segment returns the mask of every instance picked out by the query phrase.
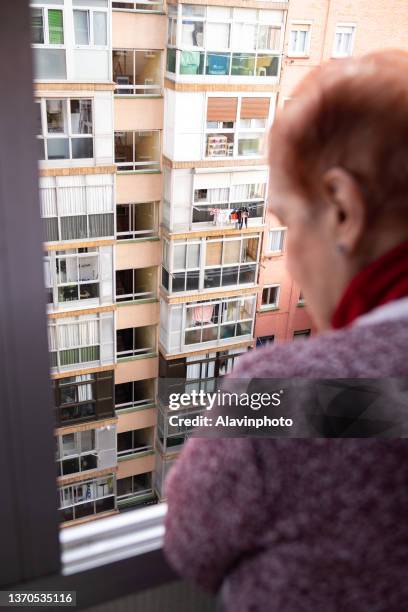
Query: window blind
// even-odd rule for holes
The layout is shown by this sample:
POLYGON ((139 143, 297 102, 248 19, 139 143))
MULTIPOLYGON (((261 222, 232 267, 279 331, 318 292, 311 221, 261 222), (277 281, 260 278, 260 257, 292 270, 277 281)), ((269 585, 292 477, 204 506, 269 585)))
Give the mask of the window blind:
POLYGON ((269 113, 270 98, 253 97, 255 98, 243 98, 241 104, 241 119, 262 119, 268 117, 269 113))
POLYGON ((207 121, 218 121, 233 122, 236 120, 237 108, 237 98, 231 97, 208 97, 207 116, 207 121))

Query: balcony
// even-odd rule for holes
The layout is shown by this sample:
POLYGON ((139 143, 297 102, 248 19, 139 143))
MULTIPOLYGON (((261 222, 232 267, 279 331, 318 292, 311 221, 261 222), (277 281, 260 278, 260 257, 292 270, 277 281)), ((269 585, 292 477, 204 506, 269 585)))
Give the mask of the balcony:
POLYGON ((143 203, 125 204, 121 204, 117 206, 117 240, 132 240, 153 237, 158 235, 158 226, 159 202, 141 202, 143 203))
POLYGON ((146 428, 131 430, 118 433, 117 440, 117 444, 118 452, 117 450, 118 459, 125 458, 131 456, 144 454, 153 450, 154 431, 154 427, 148 427, 146 428))
POLYGON ((125 49, 114 49, 112 58, 113 68, 113 79, 115 83, 115 94, 127 96, 146 96, 161 95, 162 91, 162 55, 161 51, 149 50, 144 51, 125 49))
POLYGON ((115 162, 119 172, 133 172, 137 171, 141 172, 160 171, 160 134, 159 130, 153 131, 144 130, 146 131, 115 131, 115 162))
POLYGON ((110 468, 116 466, 116 446, 115 442, 116 432, 116 428, 113 424, 95 429, 88 429, 84 431, 76 431, 58 436, 57 441, 57 458, 58 476, 62 477, 92 470, 110 468))
MULTIPOLYGON (((115 407, 116 411, 131 409, 144 409, 148 406, 154 404, 156 400, 155 378, 136 381, 132 381, 125 383, 115 385, 115 407)), ((118 429, 120 429, 121 419, 119 419, 118 429)))
POLYGON ((150 325, 148 326, 136 327, 117 330, 117 359, 123 359, 141 357, 153 354, 156 352, 156 325, 150 325))
POLYGON ((145 300, 150 300, 155 298, 157 293, 157 267, 120 270, 116 271, 116 299, 117 303, 131 302, 145 300))
POLYGON ((62 487, 58 490, 59 498, 59 516, 61 522, 74 521, 99 514, 113 511, 116 509, 115 494, 115 478, 113 474, 102 478, 92 479, 62 487))

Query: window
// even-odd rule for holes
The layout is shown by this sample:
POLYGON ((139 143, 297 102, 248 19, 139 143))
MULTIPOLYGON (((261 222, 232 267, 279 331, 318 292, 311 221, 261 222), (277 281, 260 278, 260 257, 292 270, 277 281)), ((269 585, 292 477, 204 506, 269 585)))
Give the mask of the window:
POLYGON ((268 236, 267 251, 273 253, 280 253, 283 251, 285 238, 286 230, 280 229, 276 229, 269 231, 268 236))
POLYGON ((134 498, 142 497, 153 493, 152 478, 152 472, 140 474, 133 476, 131 476, 117 480, 117 499, 118 503, 134 498))
POLYGON ((133 0, 124 0, 120 1, 112 1, 112 9, 117 10, 121 10, 131 12, 144 12, 161 11, 163 7, 163 4, 161 0, 139 0, 136 2, 133 0))
POLYGON ((126 132, 115 132, 115 162, 119 171, 139 171, 160 170, 160 131, 128 131, 126 132))
POLYGON ((114 236, 114 218, 113 175, 94 175, 40 177, 40 194, 41 214, 44 232, 44 240, 48 242, 114 236))
POLYGON ((257 337, 256 342, 256 346, 259 347, 274 343, 275 337, 274 335, 269 335, 267 336, 263 336, 257 337))
POLYGON ((71 423, 110 417, 114 416, 113 389, 113 371, 107 371, 66 377, 54 380, 53 384, 57 418, 57 425, 66 425, 71 423))
POLYGON ((75 317, 49 318, 48 325, 48 335, 51 364, 52 371, 63 371, 75 369, 79 364, 102 365, 113 362, 113 334, 114 324, 112 311, 93 314, 83 315, 75 317))
POLYGON ((333 49, 332 56, 338 58, 352 56, 355 35, 356 27, 353 25, 346 25, 338 24, 335 33, 333 49))
POLYGON ((299 292, 298 303, 299 306, 303 306, 305 304, 305 300, 302 292, 302 291, 299 292))
POLYGON ((180 49, 177 53, 179 57, 179 74, 184 75, 216 75, 246 77, 277 77, 279 70, 282 44, 283 12, 278 10, 232 9, 228 7, 188 5, 183 4, 181 8, 181 29, 179 41, 177 38, 177 8, 169 15, 168 34, 168 45, 175 48, 167 50, 172 53, 167 68, 169 72, 176 73, 176 48, 180 49))
POLYGON ((117 446, 118 450, 117 453, 118 457, 143 453, 153 450, 153 440, 154 430, 153 426, 148 428, 145 428, 118 433, 117 440, 117 446))
POLYGON ((302 330, 294 331, 294 332, 293 336, 294 340, 311 337, 310 336, 311 334, 311 329, 306 329, 302 330))
POLYGON ((78 46, 93 46, 106 47, 108 43, 107 40, 107 11, 90 9, 73 9, 75 44, 78 46))
POLYGON ((120 409, 135 408, 144 408, 149 405, 154 404, 156 395, 155 388, 155 379, 146 379, 138 381, 133 381, 115 385, 115 406, 116 410, 120 409))
POLYGON ((79 472, 95 469, 97 468, 97 455, 95 445, 95 430, 91 429, 85 431, 66 434, 58 437, 57 463, 58 469, 58 476, 63 476, 79 472))
POLYGON ((44 160, 83 159, 93 157, 93 134, 92 99, 63 99, 53 98, 51 99, 43 99, 38 102, 38 109, 41 114, 41 131, 37 136, 40 143, 40 159, 44 160))
POLYGON ((261 145, 269 115, 271 98, 267 97, 227 97, 209 96, 207 106, 206 157, 249 157, 261 155, 261 145))
POLYGON ((309 53, 310 41, 311 28, 310 24, 292 24, 290 31, 289 40, 288 56, 304 56, 309 53))
POLYGON ((219 227, 230 226, 236 225, 237 221, 230 214, 235 210, 246 208, 248 212, 248 219, 262 219, 264 214, 265 194, 266 187, 265 183, 246 183, 242 184, 235 184, 230 187, 214 188, 202 188, 194 190, 194 200, 192 210, 192 223, 211 223, 219 227))
POLYGON ((163 261, 162 285, 170 292, 194 291, 232 285, 254 284, 256 282, 259 239, 258 235, 241 237, 212 239, 208 238, 204 241, 172 241, 172 253, 169 264, 163 261))
POLYGON ((262 293, 262 297, 261 308, 264 309, 277 308, 279 303, 280 289, 280 285, 273 285, 269 286, 265 286, 262 293))
POLYGON ((125 240, 141 238, 145 238, 157 235, 158 231, 159 202, 145 202, 147 203, 121 204, 116 207, 117 229, 117 240, 125 240))
POLYGON ((157 268, 151 267, 149 268, 144 268, 120 270, 116 270, 116 302, 129 302, 155 298, 156 294, 156 272, 157 268))
POLYGON ((125 95, 161 95, 161 69, 162 55, 160 51, 147 50, 143 51, 139 50, 113 50, 113 79, 116 84, 115 93, 125 95))
POLYGON ((63 10, 61 9, 42 7, 34 7, 31 9, 32 29, 32 42, 36 45, 45 45, 50 46, 54 45, 59 46, 64 44, 63 10))
POLYGON ((184 344, 189 345, 231 341, 236 337, 248 335, 252 335, 252 326, 254 314, 255 296, 249 296, 245 298, 235 298, 202 302, 188 303, 186 306, 186 317, 184 335, 184 344))
POLYGON ((67 522, 95 514, 115 510, 115 479, 114 474, 100 478, 88 480, 59 488, 59 514, 61 522, 67 522))
POLYGON ((156 348, 156 327, 153 325, 140 327, 121 329, 117 330, 117 357, 120 358, 131 357, 150 354, 155 352, 156 348))
POLYGON ((99 254, 97 248, 86 247, 84 248, 49 252, 45 260, 46 268, 46 286, 49 290, 49 303, 53 303, 57 306, 64 303, 69 302, 92 300, 99 304, 100 287, 99 254))

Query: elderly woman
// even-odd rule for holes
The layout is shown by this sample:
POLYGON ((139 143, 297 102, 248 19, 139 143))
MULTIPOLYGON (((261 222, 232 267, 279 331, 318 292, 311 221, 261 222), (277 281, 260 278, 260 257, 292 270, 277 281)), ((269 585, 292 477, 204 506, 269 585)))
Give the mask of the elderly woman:
MULTIPOLYGON (((231 376, 239 378, 334 377, 403 377, 408 375, 408 75, 408 54, 397 51, 385 51, 329 64, 313 72, 300 86, 291 105, 278 115, 270 135, 270 209, 288 229, 287 256, 289 271, 302 290, 321 334, 307 341, 267 346, 242 356, 231 376)), ((169 559, 178 572, 214 593, 219 592, 227 612, 355 612, 401 612, 408 609, 408 445, 404 439, 197 439, 190 440, 168 478, 167 491, 169 505, 165 549, 169 559)))

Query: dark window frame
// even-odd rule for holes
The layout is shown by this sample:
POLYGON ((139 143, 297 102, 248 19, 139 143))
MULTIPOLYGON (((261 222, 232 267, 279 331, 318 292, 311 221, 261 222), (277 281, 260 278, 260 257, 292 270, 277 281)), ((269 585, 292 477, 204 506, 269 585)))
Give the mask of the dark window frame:
POLYGON ((2 468, 3 495, 0 513, 0 564, 2 568, 0 587, 29 590, 77 590, 78 610, 176 579, 175 575, 165 561, 161 549, 70 575, 62 575, 58 524, 53 405, 49 375, 49 363, 46 328, 46 295, 44 285, 42 259, 42 234, 38 190, 37 147, 35 142, 31 40, 29 4, 26 0, 16 0, 12 3, 0 2, 0 68, 10 94, 0 98, 0 242, 3 248, 0 263, 0 276, 8 290, 0 301, 0 354, 1 358, 0 385, 3 391, 0 406, 0 464, 2 468))

